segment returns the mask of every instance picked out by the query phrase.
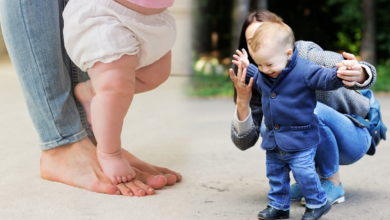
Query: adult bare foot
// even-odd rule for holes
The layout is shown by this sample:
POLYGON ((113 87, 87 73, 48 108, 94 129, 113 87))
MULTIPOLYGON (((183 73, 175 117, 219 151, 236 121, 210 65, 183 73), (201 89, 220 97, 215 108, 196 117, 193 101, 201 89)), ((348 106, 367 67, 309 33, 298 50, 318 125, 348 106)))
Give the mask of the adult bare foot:
POLYGON ((111 184, 110 180, 106 178, 99 165, 96 156, 96 149, 89 140, 85 138, 78 142, 55 148, 50 150, 42 151, 40 163, 41 175, 42 178, 48 180, 65 183, 65 184, 95 192, 111 194, 118 194, 120 193, 115 186, 111 184))
POLYGON ((112 185, 110 181, 104 174, 97 160, 96 152, 96 148, 88 138, 84 138, 78 142, 45 151, 42 151, 40 164, 41 166, 41 174, 42 178, 47 180, 65 183, 65 184, 99 193, 116 194, 141 196, 145 195, 152 195, 155 193, 153 189, 159 189, 166 185, 166 179, 164 176, 156 175, 152 175, 142 172, 135 168, 136 178, 130 183, 123 184, 123 183, 116 186, 112 185))
POLYGON ((182 178, 181 174, 163 167, 152 165, 141 160, 129 152, 122 148, 122 151, 124 156, 132 167, 139 169, 139 170, 147 173, 153 175, 164 175, 167 179, 167 185, 173 185, 177 182, 181 182, 182 178))
POLYGON ((75 87, 74 91, 75 95, 78 100, 82 105, 84 109, 87 116, 87 120, 91 126, 91 130, 92 129, 91 116, 91 110, 90 112, 91 107, 91 103, 92 99, 96 94, 94 90, 92 85, 91 80, 87 80, 86 82, 82 82, 77 84, 75 87))
POLYGON ((155 193, 155 189, 159 189, 165 186, 167 181, 167 180, 164 176, 158 175, 151 175, 147 173, 137 170, 139 169, 133 168, 136 174, 136 176, 134 180, 130 182, 118 184, 117 187, 121 192, 122 195, 129 196, 135 196, 154 195, 155 193))

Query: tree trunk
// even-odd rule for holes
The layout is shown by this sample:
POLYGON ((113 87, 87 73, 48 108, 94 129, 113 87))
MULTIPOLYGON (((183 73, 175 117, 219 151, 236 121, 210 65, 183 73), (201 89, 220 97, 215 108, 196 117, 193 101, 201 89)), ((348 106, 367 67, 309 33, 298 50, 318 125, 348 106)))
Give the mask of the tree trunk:
POLYGON ((249 8, 250 0, 234 0, 232 15, 233 27, 232 25, 231 50, 233 54, 235 50, 236 50, 238 45, 239 37, 241 31, 242 25, 245 19, 249 12, 249 8))
POLYGON ((370 63, 374 66, 376 62, 375 33, 375 0, 362 0, 362 8, 364 21, 364 25, 362 29, 362 36, 360 52, 361 59, 370 63))
POLYGON ((268 0, 257 0, 258 4, 257 2, 258 7, 257 10, 268 10, 268 0))

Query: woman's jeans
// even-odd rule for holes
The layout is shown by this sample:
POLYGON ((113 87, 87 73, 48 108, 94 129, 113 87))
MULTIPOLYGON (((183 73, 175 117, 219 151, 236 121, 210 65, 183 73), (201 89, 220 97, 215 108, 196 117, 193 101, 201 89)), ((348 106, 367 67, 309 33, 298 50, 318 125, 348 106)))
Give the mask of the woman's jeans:
MULTIPOLYGON (((319 120, 320 142, 317 149, 315 160, 320 176, 324 178, 329 178, 339 171, 339 165, 348 165, 357 161, 363 157, 369 149, 371 142, 371 136, 366 128, 361 128, 354 124, 350 119, 323 103, 318 102, 315 111, 319 120)), ((263 133, 265 128, 264 122, 261 126, 261 133, 263 133)))
POLYGON ((324 178, 328 178, 334 175, 339 169, 339 165, 348 165, 354 163, 363 157, 369 149, 371 142, 371 137, 367 129, 358 127, 348 118, 342 114, 322 103, 318 102, 315 111, 319 120, 320 136, 321 140, 316 153, 315 161, 320 175, 324 178))
POLYGON ((321 186, 321 183, 318 175, 316 171, 314 159, 316 152, 316 146, 307 150, 294 152, 286 152, 276 146, 275 149, 266 151, 266 158, 267 176, 269 180, 269 184, 271 188, 268 194, 269 201, 269 205, 279 210, 289 210, 291 197, 290 188, 290 169, 292 172, 295 180, 300 183, 299 186, 302 194, 306 201, 306 207, 313 209, 319 208, 325 204, 327 200, 326 194, 324 190, 321 186))
POLYGON ((63 26, 62 13, 67 0, 0 0, 0 13, 1 27, 9 54, 18 76, 27 104, 29 112, 40 138, 40 149, 46 150, 78 141, 84 138, 88 135, 92 135, 85 114, 80 103, 76 102, 73 93, 74 86, 80 81, 84 81, 81 77, 85 78, 87 74, 81 72, 71 61, 67 55, 63 45, 62 30, 63 26))

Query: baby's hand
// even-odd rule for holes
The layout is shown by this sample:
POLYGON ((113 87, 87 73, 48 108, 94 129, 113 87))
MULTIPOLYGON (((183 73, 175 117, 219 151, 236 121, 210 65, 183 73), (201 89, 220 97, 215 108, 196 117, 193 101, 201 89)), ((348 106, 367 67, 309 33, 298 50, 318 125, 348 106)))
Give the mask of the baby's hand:
POLYGON ((249 62, 248 55, 245 49, 242 49, 242 51, 238 50, 236 50, 236 53, 238 53, 233 55, 233 57, 237 60, 232 60, 232 63, 238 66, 239 66, 239 63, 242 63, 242 67, 244 68, 248 68, 250 63, 249 62))

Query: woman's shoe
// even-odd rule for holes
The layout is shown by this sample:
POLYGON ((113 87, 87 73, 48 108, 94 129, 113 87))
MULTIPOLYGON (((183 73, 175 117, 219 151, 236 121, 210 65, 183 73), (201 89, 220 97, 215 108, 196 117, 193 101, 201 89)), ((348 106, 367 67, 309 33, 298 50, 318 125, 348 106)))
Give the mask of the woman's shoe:
MULTIPOLYGON (((322 188, 326 191, 327 198, 331 205, 336 204, 336 203, 339 204, 344 202, 345 200, 345 192, 341 183, 340 184, 339 186, 335 186, 332 182, 326 179, 321 179, 321 184, 322 188)), ((299 195, 301 193, 299 189, 299 187, 298 186, 296 190, 295 188, 295 195, 299 195)), ((301 201, 301 205, 305 205, 306 204, 305 199, 306 198, 302 198, 301 201)), ((291 187, 291 189, 293 185, 296 185, 294 183, 291 187)), ((296 184, 297 186, 299 185, 297 184, 296 184)), ((293 195, 292 192, 291 195, 293 195)))
POLYGON ((303 197, 300 190, 298 183, 297 182, 295 183, 294 184, 290 186, 291 198, 291 200, 301 200, 303 197))
POLYGON ((344 202, 345 200, 345 192, 341 183, 340 184, 339 186, 335 186, 332 182, 326 179, 321 179, 321 184, 322 188, 326 191, 327 198, 331 205, 338 203, 338 204, 344 202))

